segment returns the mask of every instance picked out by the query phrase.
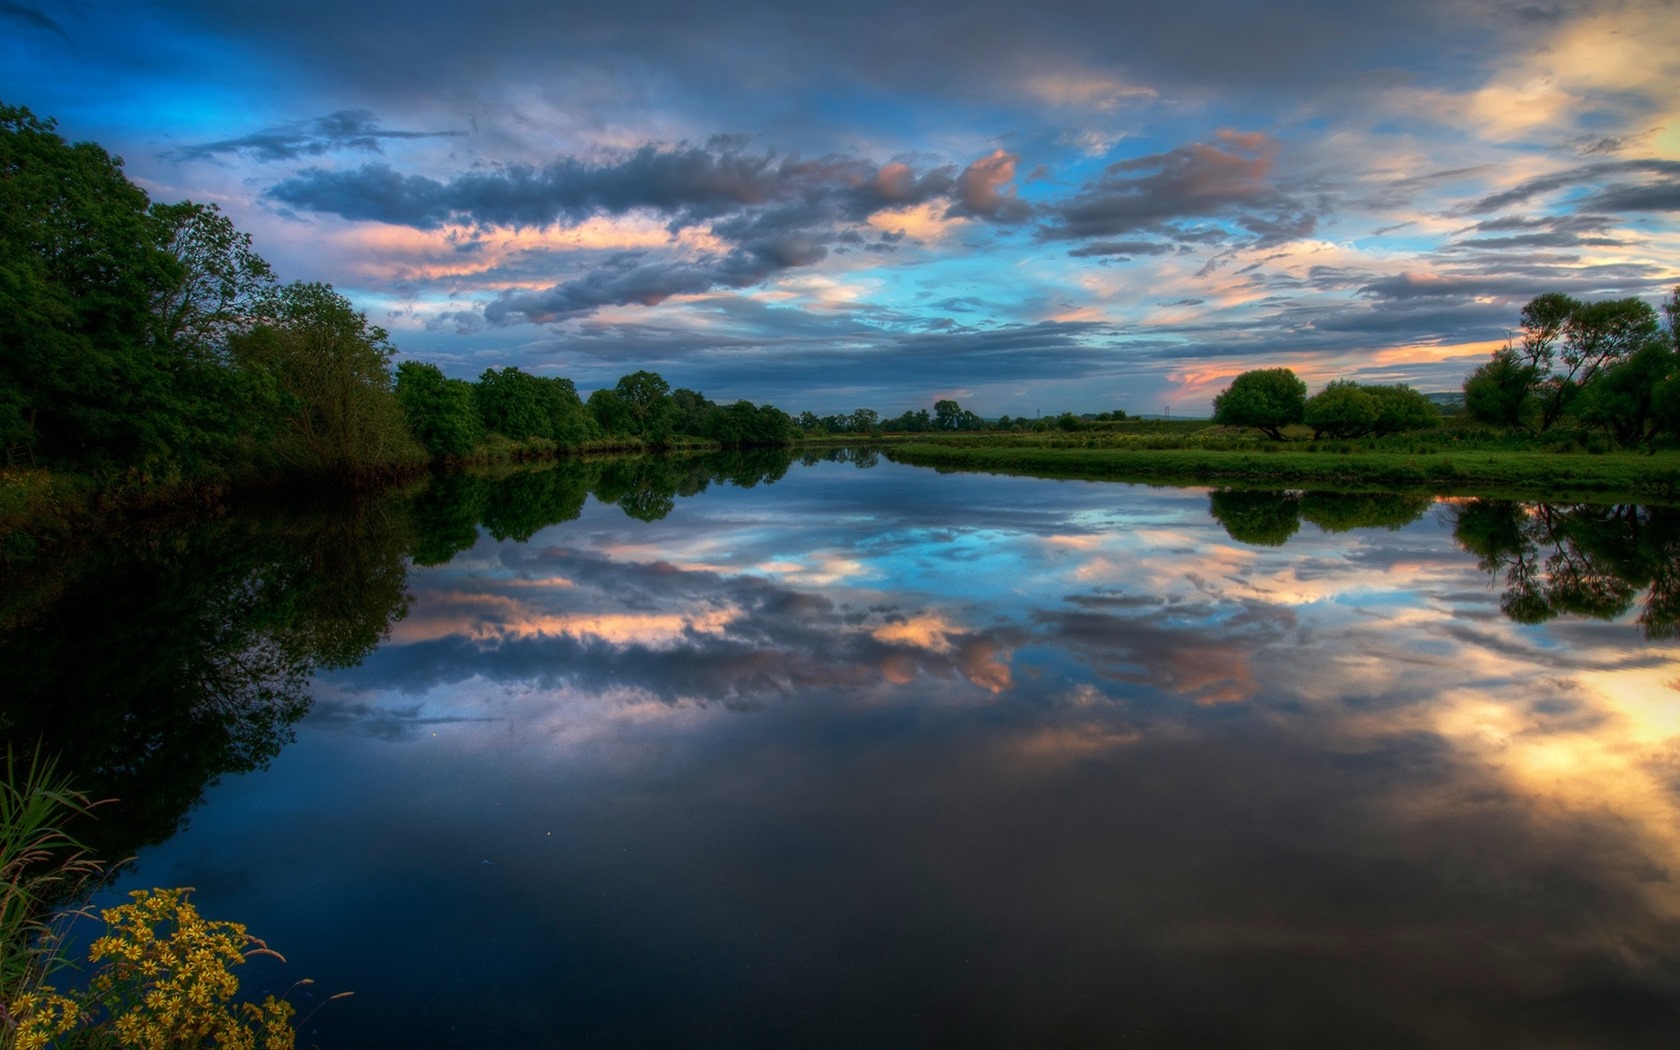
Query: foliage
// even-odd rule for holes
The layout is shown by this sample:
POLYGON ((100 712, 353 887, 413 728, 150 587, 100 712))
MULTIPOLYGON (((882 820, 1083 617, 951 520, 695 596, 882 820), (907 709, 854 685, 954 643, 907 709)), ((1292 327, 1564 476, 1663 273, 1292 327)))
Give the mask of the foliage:
POLYGON ((1426 429, 1439 425, 1442 416, 1437 406, 1424 395, 1405 384, 1386 385, 1380 384, 1366 384, 1360 388, 1377 401, 1378 414, 1372 428, 1374 434, 1385 435, 1426 429))
POLYGON ((1336 381, 1328 385, 1325 390, 1307 400, 1304 406, 1302 422, 1313 429, 1315 438, 1326 436, 1340 438, 1360 436, 1370 432, 1376 424, 1380 409, 1376 398, 1352 381, 1336 381))
POLYGON ((1586 387, 1573 407, 1583 423, 1608 430, 1622 445, 1633 445, 1645 441, 1668 422, 1666 407, 1671 395, 1665 388, 1677 385, 1670 378, 1680 366, 1680 355, 1661 342, 1652 339, 1622 362, 1605 368, 1595 382, 1586 387))
MULTIPOLYGON (((88 812, 87 799, 70 788, 69 778, 58 773, 56 759, 44 758, 37 749, 23 765, 8 746, 0 789, 0 1045, 6 1044, 5 1028, 41 994, 37 989, 58 960, 50 948, 51 932, 47 918, 54 905, 73 896, 100 869, 82 845, 65 830, 69 821, 88 812)), ((43 1008, 51 1008, 51 998, 40 998, 43 1008)))
POLYGON ((53 121, 38 119, 26 109, 0 107, 0 262, 0 438, 7 446, 28 445, 56 463, 87 459, 135 465, 168 453, 169 374, 154 351, 151 308, 175 269, 148 215, 148 197, 122 174, 120 162, 92 143, 69 144, 55 133, 53 121))
POLYGON ((1540 374, 1539 366, 1525 362, 1513 348, 1508 346, 1494 352, 1490 361, 1479 366, 1468 375, 1464 383, 1465 411, 1473 420, 1498 426, 1519 427, 1529 418, 1536 403, 1534 387, 1540 374))
POLYGON ((1425 396, 1405 385, 1359 384, 1345 379, 1329 383, 1326 389, 1306 402, 1301 422, 1314 429, 1314 437, 1349 438, 1375 434, 1380 436, 1429 428, 1440 424, 1440 412, 1425 396))
POLYGON ((1282 428, 1302 421, 1305 406, 1306 384, 1289 368, 1255 369, 1241 374, 1214 401, 1214 421, 1223 425, 1251 427, 1258 429, 1275 440, 1282 440, 1282 428))
POLYGON ((1465 379, 1466 411, 1477 421, 1512 427, 1524 426, 1544 434, 1571 413, 1633 441, 1644 439, 1656 388, 1672 369, 1655 368, 1651 355, 1632 373, 1626 369, 1645 347, 1675 342, 1673 296, 1663 306, 1671 327, 1665 337, 1656 310, 1638 298, 1585 302, 1554 292, 1536 296, 1521 309, 1519 339, 1501 349, 1465 379), (1618 388, 1607 392, 1596 389, 1608 379, 1618 388))
POLYGON ((480 416, 483 431, 498 433, 514 439, 537 437, 551 440, 564 447, 574 448, 598 436, 604 427, 584 406, 571 379, 535 376, 511 366, 503 369, 487 369, 471 388, 471 396, 480 416))
POLYGON ((70 144, 25 109, 0 109, 0 298, 0 438, 9 459, 108 476, 173 483, 183 478, 219 479, 279 468, 321 476, 355 475, 408 463, 418 454, 389 395, 389 343, 326 286, 301 284, 279 290, 268 265, 215 205, 154 203, 123 175, 120 161, 91 143, 70 144))
POLYGON ((295 1044, 292 1004, 269 995, 259 1004, 230 1002, 240 987, 232 969, 258 953, 279 957, 241 924, 203 919, 184 889, 133 890, 130 903, 100 913, 108 931, 92 943, 88 960, 99 965, 85 992, 65 997, 47 987, 19 998, 14 1004, 17 1048, 32 1050, 66 1035, 83 1045, 111 1045, 149 1050, 210 1045, 231 1050, 290 1050, 295 1044))
POLYGON ((393 388, 390 360, 394 350, 384 329, 368 323, 367 318, 327 284, 297 282, 281 290, 274 299, 272 316, 231 343, 233 355, 243 364, 272 377, 284 417, 273 451, 288 467, 321 479, 358 477, 394 463, 409 463, 423 457, 423 451, 409 432, 393 388))
POLYGON ((409 430, 433 458, 461 457, 470 454, 483 441, 484 427, 474 399, 474 386, 462 380, 446 378, 437 366, 417 361, 404 361, 397 366, 395 392, 409 430))

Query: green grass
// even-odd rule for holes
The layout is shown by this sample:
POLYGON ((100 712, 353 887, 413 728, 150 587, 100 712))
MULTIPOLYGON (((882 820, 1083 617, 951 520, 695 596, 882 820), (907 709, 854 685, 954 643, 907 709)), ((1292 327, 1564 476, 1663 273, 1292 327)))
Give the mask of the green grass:
POLYGON ((1294 442, 1248 448, 1196 447, 1157 448, 1135 445, 1026 442, 995 437, 988 441, 907 444, 888 449, 885 454, 896 462, 945 470, 977 471, 1075 479, 1129 481, 1162 484, 1235 484, 1470 495, 1502 495, 1548 498, 1571 496, 1634 498, 1649 502, 1680 502, 1680 451, 1599 453, 1440 446, 1429 451, 1401 451, 1356 441, 1314 443, 1313 450, 1294 442))

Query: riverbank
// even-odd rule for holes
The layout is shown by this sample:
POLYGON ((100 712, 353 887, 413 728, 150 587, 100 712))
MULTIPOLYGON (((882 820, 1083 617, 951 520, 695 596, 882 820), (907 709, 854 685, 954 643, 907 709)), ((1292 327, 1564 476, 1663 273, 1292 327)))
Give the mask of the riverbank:
POLYGON ((1485 449, 1421 452, 1357 450, 1346 443, 1309 452, 1278 446, 1241 450, 1194 448, 1164 449, 1027 445, 1001 438, 989 443, 950 444, 927 442, 891 446, 883 452, 892 461, 944 471, 970 471, 1069 479, 1193 485, 1234 485, 1416 492, 1421 494, 1494 496, 1680 503, 1680 451, 1592 453, 1485 449))

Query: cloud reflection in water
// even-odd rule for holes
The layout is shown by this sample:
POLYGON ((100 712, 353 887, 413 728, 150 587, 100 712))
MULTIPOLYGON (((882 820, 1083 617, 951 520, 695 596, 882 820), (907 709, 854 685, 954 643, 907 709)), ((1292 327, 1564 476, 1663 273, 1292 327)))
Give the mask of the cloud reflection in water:
POLYGON ((321 935, 380 945, 401 974, 347 974, 368 1009, 412 1010, 413 988, 427 987, 432 1014, 505 1004, 498 1039, 564 1032, 584 1044, 1107 1044, 1123 1033, 1145 1045, 1655 1046, 1680 1018, 1680 663, 1671 644, 1643 639, 1634 615, 1521 624, 1501 614, 1499 588, 1452 539, 1452 516, 1439 509, 1385 529, 1299 528, 1283 546, 1242 544, 1209 516, 1207 493, 816 465, 756 491, 715 487, 649 524, 596 505, 521 544, 484 538, 447 565, 415 572, 411 615, 363 665, 324 676, 291 764, 319 798, 363 795, 357 811, 322 820, 318 842, 346 885, 380 884, 434 916, 423 931, 363 918, 321 935), (516 990, 534 975, 555 992, 537 1003, 516 990), (465 938, 439 952, 440 929, 465 938))

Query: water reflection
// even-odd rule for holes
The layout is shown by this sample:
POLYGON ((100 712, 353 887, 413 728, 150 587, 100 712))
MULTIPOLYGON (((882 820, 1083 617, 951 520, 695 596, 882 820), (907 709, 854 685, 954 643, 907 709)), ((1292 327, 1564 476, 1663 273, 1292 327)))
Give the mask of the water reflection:
POLYGON ((1680 635, 1680 508, 1626 504, 1566 506, 1472 499, 1453 506, 1455 539, 1478 558, 1480 566, 1507 586, 1500 607, 1519 623, 1540 623, 1567 613, 1613 620, 1639 604, 1637 620, 1649 639, 1672 639, 1680 635))
MULTIPOLYGON (((1446 504, 1459 546, 1477 556, 1481 568, 1506 588, 1500 608, 1520 623, 1538 623, 1568 614, 1612 621, 1639 604, 1637 619, 1648 639, 1670 639, 1680 636, 1680 508, 1663 506, 1530 503, 1496 499, 1460 498, 1446 504)), ((1233 540, 1256 546, 1283 546, 1308 522, 1329 533, 1376 527, 1398 530, 1423 516, 1434 504, 1428 497, 1386 493, 1352 493, 1281 490, 1217 489, 1209 492, 1209 513, 1233 540)))
POLYGON ((27 748, 39 743, 90 798, 113 800, 80 835, 102 858, 119 859, 173 834, 184 815, 219 776, 263 768, 291 737, 291 728, 310 706, 310 679, 318 669, 350 667, 376 646, 406 609, 407 531, 380 506, 351 502, 320 507, 312 514, 224 520, 142 535, 103 549, 74 565, 49 567, 51 600, 9 605, 0 650, 6 688, 0 718, 7 740, 27 748))
POLYGON ((1493 514, 1480 504, 1286 494, 1270 506, 1242 495, 924 472, 840 453, 797 466, 689 463, 451 480, 385 513, 415 553, 406 614, 361 662, 314 676, 311 709, 269 772, 215 788, 185 833, 142 853, 137 881, 198 885, 201 903, 270 933, 326 987, 356 988, 355 1008, 324 1015, 310 1041, 322 1046, 690 1045, 1669 1046, 1680 1017, 1680 665, 1672 646, 1645 636, 1671 530, 1662 510, 1493 514), (1633 569, 1633 605, 1523 621, 1501 608, 1514 565, 1551 587, 1558 550, 1601 571, 1633 569))

